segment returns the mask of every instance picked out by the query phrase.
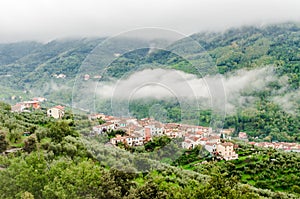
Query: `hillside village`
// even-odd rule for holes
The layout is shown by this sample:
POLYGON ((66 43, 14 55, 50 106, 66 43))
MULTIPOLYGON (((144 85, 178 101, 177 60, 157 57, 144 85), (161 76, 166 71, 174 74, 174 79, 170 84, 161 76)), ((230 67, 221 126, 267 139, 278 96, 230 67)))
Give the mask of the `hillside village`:
MULTIPOLYGON (((152 140, 154 137, 165 136, 172 138, 181 138, 182 140, 181 146, 185 149, 193 149, 200 145, 210 153, 220 159, 229 160, 238 159, 238 155, 235 151, 238 146, 229 141, 234 130, 235 129, 224 129, 220 132, 213 131, 211 127, 206 127, 193 125, 174 123, 165 123, 165 124, 150 118, 144 118, 139 120, 135 118, 120 118, 103 114, 88 114, 88 120, 97 120, 101 119, 104 123, 100 125, 93 126, 91 133, 93 135, 106 135, 106 133, 112 131, 123 132, 123 135, 118 134, 110 139, 110 144, 117 146, 120 142, 131 147, 141 146, 152 140)), ((41 109, 41 103, 42 103, 48 100, 42 97, 34 98, 30 101, 26 101, 20 102, 11 107, 11 112, 28 112, 41 109)), ((275 142, 249 142, 253 146, 278 149, 289 151, 300 152, 300 144, 295 143, 275 142)), ((57 105, 47 109, 47 116, 59 119, 63 117, 65 113, 64 107, 60 105, 57 105)), ((239 132, 237 139, 248 142, 248 137, 246 132, 239 132)))
POLYGON ((94 114, 89 116, 90 119, 102 119, 106 122, 100 125, 94 126, 92 133, 99 135, 103 135, 107 132, 115 130, 121 130, 125 132, 123 136, 121 135, 117 135, 110 139, 110 143, 114 145, 121 143, 131 146, 140 146, 152 140, 153 137, 163 136, 167 136, 170 138, 182 138, 182 148, 188 149, 192 149, 200 145, 201 145, 208 151, 212 154, 217 156, 222 159, 227 160, 232 160, 238 158, 238 154, 235 153, 234 149, 238 147, 230 142, 221 141, 221 134, 213 131, 211 127, 207 127, 183 124, 173 123, 168 123, 164 124, 160 122, 150 118, 146 118, 139 120, 132 118, 117 118, 112 116, 108 116, 103 114, 94 114))
MULTIPOLYGON (((129 146, 140 146, 152 140, 153 137, 163 136, 167 136, 170 138, 180 138, 183 140, 181 144, 182 148, 187 149, 193 149, 200 145, 213 155, 221 159, 228 160, 238 159, 238 155, 234 150, 239 147, 226 140, 231 140, 231 136, 234 130, 235 129, 224 129, 219 132, 214 132, 211 127, 207 127, 183 124, 175 123, 167 123, 165 124, 150 118, 145 118, 138 120, 135 118, 119 118, 102 114, 93 114, 89 115, 89 120, 102 119, 105 123, 93 127, 92 134, 103 135, 107 132, 115 130, 120 130, 124 132, 123 136, 118 134, 109 140, 112 145, 116 145, 119 143, 127 144, 129 146)), ((280 142, 249 142, 248 139, 247 133, 243 132, 239 132, 238 137, 234 138, 246 142, 254 146, 268 148, 280 149, 286 151, 300 152, 300 144, 296 143, 280 142)))

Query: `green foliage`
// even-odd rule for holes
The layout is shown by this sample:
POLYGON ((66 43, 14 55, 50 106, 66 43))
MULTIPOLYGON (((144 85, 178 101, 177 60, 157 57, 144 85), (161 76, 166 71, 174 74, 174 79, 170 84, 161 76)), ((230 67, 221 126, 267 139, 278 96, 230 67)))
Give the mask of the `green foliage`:
MULTIPOLYGON (((273 191, 280 191, 291 192, 297 195, 297 186, 299 186, 300 171, 300 167, 299 163, 300 159, 300 155, 297 153, 277 151, 272 149, 257 148, 250 145, 239 143, 240 148, 236 150, 239 155, 239 159, 230 161, 213 162, 209 162, 205 164, 190 164, 191 169, 206 175, 213 173, 217 167, 225 178, 235 178, 235 180, 243 183, 247 183, 256 187, 264 189, 269 189, 273 191)), ((198 158, 196 157, 192 162, 197 162, 198 158)))
POLYGON ((206 159, 204 158, 209 156, 209 152, 206 150, 200 145, 195 148, 194 149, 185 151, 173 164, 173 165, 178 166, 189 165, 187 164, 194 162, 203 161, 206 159))
POLYGON ((169 137, 165 136, 161 136, 157 137, 153 137, 153 139, 145 144, 144 146, 146 151, 150 151, 153 152, 155 150, 160 150, 158 149, 162 148, 171 142, 171 139, 169 137))
POLYGON ((0 153, 1 153, 6 150, 9 144, 6 139, 6 133, 1 130, 0 131, 0 153))
POLYGON ((294 142, 298 140, 299 134, 300 124, 299 117, 293 114, 283 111, 279 106, 272 102, 268 100, 259 100, 256 105, 256 109, 251 108, 247 109, 239 110, 236 116, 230 116, 226 118, 225 123, 225 128, 230 127, 234 127, 237 132, 243 131, 247 132, 249 136, 254 138, 257 137, 261 139, 269 137, 270 141, 289 141, 294 142))
POLYGON ((126 132, 127 131, 120 129, 116 129, 118 130, 110 130, 106 132, 108 138, 112 138, 117 136, 115 135, 119 135, 124 136, 126 132))
POLYGON ((30 153, 35 150, 36 150, 37 146, 37 141, 35 136, 31 136, 27 138, 24 142, 25 144, 23 150, 29 153, 30 153))
POLYGON ((21 195, 21 199, 34 199, 34 197, 31 193, 26 191, 27 192, 25 192, 21 195))
POLYGON ((10 105, 3 102, 0 102, 0 110, 4 112, 7 112, 11 110, 11 106, 10 105))
POLYGON ((49 137, 55 142, 61 142, 63 138, 69 135, 72 136, 78 137, 79 135, 72 127, 72 122, 63 120, 58 120, 50 125, 48 133, 48 137, 49 137))

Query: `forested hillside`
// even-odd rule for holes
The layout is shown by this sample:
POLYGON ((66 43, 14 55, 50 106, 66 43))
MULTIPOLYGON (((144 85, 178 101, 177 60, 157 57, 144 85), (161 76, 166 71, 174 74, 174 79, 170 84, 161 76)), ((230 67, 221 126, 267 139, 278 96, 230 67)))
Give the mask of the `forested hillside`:
MULTIPOLYGON (((231 107, 235 107, 233 111, 227 111, 227 116, 223 125, 227 128, 232 127, 239 131, 245 131, 254 139, 273 141, 298 141, 300 136, 299 108, 300 56, 299 52, 300 28, 297 24, 288 23, 258 27, 245 27, 228 30, 222 33, 201 33, 190 36, 202 46, 204 52, 210 56, 212 65, 216 65, 218 73, 223 74, 225 78, 235 77, 236 73, 255 70, 269 67, 271 72, 263 76, 257 76, 263 80, 270 79, 251 90, 241 89, 238 95, 232 97, 231 107)), ((19 97, 11 101, 11 96, 21 96, 23 100, 38 96, 42 96, 59 103, 71 105, 74 95, 74 83, 83 61, 103 39, 84 39, 80 40, 62 40, 54 41, 44 44, 32 42, 28 42, 0 45, 0 76, 1 99, 13 104, 21 100, 19 97), (60 74, 64 74, 66 78, 55 78, 60 74)), ((149 53, 149 49, 139 49, 117 57, 104 73, 98 70, 96 64, 90 67, 90 78, 87 82, 87 90, 98 82, 117 80, 125 74, 146 68, 154 68, 163 67, 167 69, 175 69, 199 76, 199 72, 186 60, 168 51, 158 50, 149 53), (93 79, 93 75, 102 75, 102 79, 93 79)), ((151 107, 156 103, 161 104, 168 114, 167 121, 173 122, 180 121, 180 104, 167 101, 155 101, 141 99, 133 101, 130 104, 132 115, 139 118, 147 116, 151 107)), ((211 107, 206 107, 198 112, 200 118, 192 120, 204 125, 209 125, 212 118, 212 112, 211 107)), ((97 112, 111 113, 110 106, 110 99, 98 99, 95 105, 97 112)), ((170 48, 179 43, 183 49, 192 48, 184 40, 173 43, 170 48)), ((94 93, 84 93, 85 97, 79 96, 83 104, 92 104, 86 97, 87 95, 94 96, 94 93)), ((191 53, 189 57, 194 60, 200 59, 198 54, 191 53)), ((128 45, 128 41, 124 41, 124 45, 128 45)), ((206 76, 205 71, 201 75, 206 76)), ((84 79, 81 75, 78 79, 84 79)), ((247 82, 250 86, 253 82, 247 82)), ((214 75, 209 73, 210 77, 214 75)))
MULTIPOLYGON (((84 116, 68 113, 61 121, 48 118, 44 112, 22 113, 11 113, 9 104, 0 103, 0 152, 17 147, 21 150, 9 153, 7 150, 4 155, 0 154, 0 198, 144 198, 253 198, 297 198, 297 195, 280 192, 273 192, 269 190, 258 189, 248 185, 241 184, 238 178, 231 174, 223 173, 223 170, 216 169, 207 175, 192 171, 185 170, 142 157, 111 146, 106 146, 99 142, 99 138, 85 136, 93 124, 84 116), (23 135, 24 131, 31 131, 31 135, 23 135), (141 173, 139 168, 144 168, 141 173)), ((292 190, 297 194, 298 190, 296 186, 292 190)))
MULTIPOLYGON (((215 62, 221 74, 244 68, 250 69, 270 65, 276 65, 276 71, 279 76, 286 75, 289 77, 289 82, 291 89, 295 89, 299 87, 299 51, 298 53, 300 28, 297 24, 282 24, 263 27, 247 27, 227 30, 223 33, 203 33, 190 36, 198 42, 209 54, 215 62)), ((1 76, 12 75, 9 79, 2 80, 2 84, 6 83, 10 86, 17 89, 24 89, 27 83, 35 84, 40 83, 45 78, 51 78, 51 74, 57 74, 62 73, 71 78, 75 77, 81 64, 85 57, 104 39, 85 39, 81 40, 59 40, 50 42, 45 44, 30 42, 7 44, 0 44, 0 54, 1 76)), ((188 68, 188 63, 169 52, 163 51, 159 51, 149 54, 147 49, 142 49, 124 55, 113 63, 108 72, 109 76, 118 77, 131 67, 138 65, 149 64, 167 64, 169 67, 191 73, 197 72, 188 68)))

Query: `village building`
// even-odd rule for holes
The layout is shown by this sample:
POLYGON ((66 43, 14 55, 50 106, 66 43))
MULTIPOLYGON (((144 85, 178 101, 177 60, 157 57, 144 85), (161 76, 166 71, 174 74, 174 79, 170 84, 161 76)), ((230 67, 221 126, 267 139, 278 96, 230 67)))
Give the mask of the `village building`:
POLYGON ((29 108, 38 109, 40 108, 40 102, 38 101, 24 101, 20 103, 22 104, 26 107, 24 108, 31 109, 29 108))
POLYGON ((182 124, 180 127, 180 129, 188 133, 195 133, 199 131, 206 133, 208 135, 212 133, 212 128, 210 127, 206 127, 200 126, 190 125, 182 124))
POLYGON ((15 105, 11 107, 11 111, 14 112, 23 112, 27 110, 27 112, 30 112, 31 108, 32 110, 39 109, 41 108, 40 103, 40 102, 36 100, 31 100, 33 101, 26 101, 20 102, 15 105))
POLYGON ((167 129, 165 131, 165 135, 169 137, 170 138, 179 138, 183 137, 184 132, 180 131, 175 131, 167 129))
POLYGON ((240 140, 241 139, 248 139, 247 133, 243 132, 239 132, 238 136, 240 140))
POLYGON ((88 117, 89 120, 104 119, 105 117, 105 115, 101 113, 96 114, 98 113, 94 114, 89 114, 88 117))
POLYGON ((152 122, 148 125, 144 127, 150 130, 151 137, 156 136, 162 136, 165 132, 164 125, 162 123, 158 122, 152 122))
POLYGON ((99 135, 100 135, 108 131, 114 130, 117 129, 116 124, 115 124, 111 122, 107 122, 101 125, 98 125, 93 127, 93 132, 98 134, 99 135))
POLYGON ((217 154, 220 156, 225 160, 231 160, 238 159, 238 154, 235 153, 234 148, 234 144, 230 142, 223 142, 225 143, 221 143, 217 145, 216 150, 217 154))
POLYGON ((192 134, 190 133, 185 135, 185 139, 182 143, 182 148, 191 149, 192 149, 198 146, 199 145, 203 145, 207 142, 203 142, 203 135, 198 133, 199 134, 192 134))
POLYGON ((270 148, 278 149, 286 151, 300 152, 300 144, 296 143, 279 142, 257 142, 259 143, 255 142, 250 142, 248 143, 257 147, 270 148))
POLYGON ((100 75, 97 75, 93 76, 93 79, 101 79, 103 77, 100 75))
POLYGON ((182 148, 187 149, 192 149, 196 146, 195 145, 192 140, 188 139, 185 139, 182 143, 182 148))
POLYGON ((221 142, 220 137, 221 136, 215 135, 213 136, 211 136, 207 137, 207 142, 215 143, 219 144, 221 142))
POLYGON ((47 99, 43 97, 36 97, 32 99, 34 101, 43 102, 47 101, 47 99))
POLYGON ((53 78, 54 77, 58 79, 61 78, 62 79, 66 78, 66 75, 61 73, 62 74, 53 74, 53 78))
POLYGON ((11 112, 23 112, 26 107, 22 104, 20 103, 17 104, 13 106, 11 106, 11 112))
POLYGON ((216 154, 217 150, 217 145, 219 144, 216 143, 210 142, 205 144, 205 148, 208 152, 212 154, 216 154))
POLYGON ((58 119, 63 117, 65 113, 64 111, 64 107, 59 105, 54 107, 53 107, 47 110, 47 115, 50 117, 54 117, 52 118, 58 119))
POLYGON ((140 135, 142 134, 135 133, 131 133, 130 135, 132 138, 132 145, 130 146, 140 146, 144 144, 144 136, 140 135))
POLYGON ((152 140, 151 129, 149 127, 145 127, 147 128, 144 128, 144 134, 145 142, 148 142, 152 140))
POLYGON ((111 138, 110 143, 114 145, 117 145, 119 143, 123 143, 129 146, 139 146, 143 145, 144 141, 144 140, 143 136, 137 134, 133 134, 129 136, 125 136, 117 135, 115 136, 117 137, 111 138))
POLYGON ((139 134, 143 136, 145 136, 145 132, 144 128, 136 125, 130 124, 128 126, 129 131, 131 132, 131 131, 139 134))
POLYGON ((90 79, 90 75, 89 74, 85 74, 84 77, 85 82, 86 81, 90 79))

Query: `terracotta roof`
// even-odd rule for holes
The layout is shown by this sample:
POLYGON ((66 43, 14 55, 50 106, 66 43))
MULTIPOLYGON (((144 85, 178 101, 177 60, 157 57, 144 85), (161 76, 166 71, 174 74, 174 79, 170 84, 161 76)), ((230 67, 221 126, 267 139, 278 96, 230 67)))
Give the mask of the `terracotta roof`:
POLYGON ((212 136, 208 137, 209 140, 216 139, 220 139, 220 136, 212 136))
POLYGON ((56 108, 62 110, 64 110, 64 107, 60 105, 58 105, 53 108, 56 108))
POLYGON ((218 144, 214 142, 210 142, 212 143, 206 143, 206 145, 212 146, 218 144))
POLYGON ((221 145, 226 147, 227 146, 233 146, 233 143, 229 142, 224 142, 226 143, 221 143, 221 145))

